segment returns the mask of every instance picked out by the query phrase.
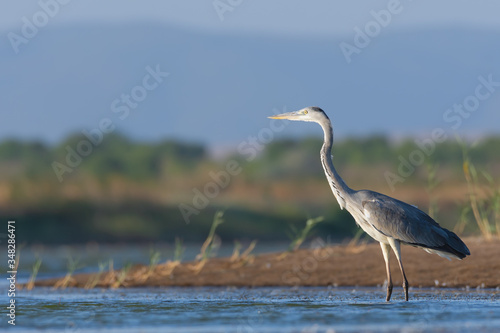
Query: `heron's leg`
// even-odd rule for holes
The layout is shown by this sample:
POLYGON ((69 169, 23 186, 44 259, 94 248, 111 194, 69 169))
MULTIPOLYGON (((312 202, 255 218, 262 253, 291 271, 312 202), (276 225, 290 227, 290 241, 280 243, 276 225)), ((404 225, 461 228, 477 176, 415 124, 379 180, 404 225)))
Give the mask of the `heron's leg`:
POLYGON ((401 255, 400 242, 391 238, 389 238, 389 242, 398 260, 403 279, 403 286, 405 294, 405 299, 407 302, 409 298, 408 295, 408 289, 409 287, 407 279, 404 270, 402 262, 401 255))
POLYGON ((381 248, 383 253, 384 260, 385 260, 387 275, 387 292, 386 301, 389 301, 391 297, 393 288, 393 285, 391 276, 389 259, 390 253, 390 244, 380 243, 381 248))

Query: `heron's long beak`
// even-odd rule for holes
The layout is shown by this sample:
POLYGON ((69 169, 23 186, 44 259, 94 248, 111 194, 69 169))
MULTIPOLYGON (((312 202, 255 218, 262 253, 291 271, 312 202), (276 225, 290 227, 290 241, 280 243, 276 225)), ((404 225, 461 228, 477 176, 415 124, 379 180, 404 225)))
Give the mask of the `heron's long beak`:
POLYGON ((291 111, 293 112, 289 112, 272 116, 271 116, 267 118, 274 119, 280 119, 297 120, 301 120, 304 114, 300 111, 291 111))

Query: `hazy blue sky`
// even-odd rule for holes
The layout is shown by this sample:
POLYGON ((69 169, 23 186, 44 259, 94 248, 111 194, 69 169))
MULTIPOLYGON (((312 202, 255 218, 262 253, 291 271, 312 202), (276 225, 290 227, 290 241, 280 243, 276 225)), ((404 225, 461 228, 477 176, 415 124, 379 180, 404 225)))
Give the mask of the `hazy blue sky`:
MULTIPOLYGON (((214 0, 147 0, 137 1, 115 0, 73 0, 61 7, 60 14, 50 21, 50 25, 79 21, 99 20, 108 21, 122 21, 144 19, 178 24, 204 30, 240 32, 295 35, 300 34, 344 34, 351 33, 354 26, 364 24, 370 17, 370 11, 386 8, 389 1, 357 0, 358 1, 304 0, 232 0, 232 3, 240 4, 224 14, 222 22, 214 8, 214 0)), ((400 3, 404 10, 398 18, 398 29, 413 27, 435 25, 470 25, 489 28, 500 28, 500 1, 448 0, 437 1, 429 0, 401 0, 400 3)), ((39 1, 49 2, 54 0, 24 0, 20 1, 3 1, 0 13, 0 28, 5 31, 20 27, 23 15, 29 17, 40 9, 39 1)), ((220 0, 225 4, 229 0, 220 0)))
MULTIPOLYGON (((470 116, 447 112, 456 103, 462 103, 474 93, 477 85, 490 75, 495 83, 500 81, 500 1, 445 0, 441 1, 407 0, 397 1, 213 0, 199 1, 177 0, 149 0, 135 1, 113 0, 26 0, 3 2, 0 14, 0 86, 0 106, 3 112, 0 124, 0 138, 16 137, 58 142, 71 133, 94 129, 102 118, 114 118, 117 130, 140 139, 155 140, 168 136, 223 146, 234 146, 269 125, 267 117, 275 108, 291 110, 311 105, 322 106, 335 120, 337 137, 384 133, 392 136, 425 135, 437 127, 460 130, 473 135, 489 132, 499 132, 500 89, 496 89, 470 116), (125 121, 119 120, 110 105, 124 93, 131 91, 147 73, 145 68, 158 66, 171 74, 125 121), (348 62, 339 47, 344 42, 355 44, 355 28, 362 29, 375 20, 372 14, 396 5, 399 11, 369 44, 352 54, 352 62, 348 62), (13 33, 20 35, 26 20, 33 22, 44 6, 56 12, 40 30, 15 52, 7 36, 13 33), (223 3, 231 7, 224 13, 218 12, 214 5, 223 3), (54 8, 58 1, 69 3, 54 8)), ((292 135, 320 134, 317 127, 293 124, 284 133, 292 135)))

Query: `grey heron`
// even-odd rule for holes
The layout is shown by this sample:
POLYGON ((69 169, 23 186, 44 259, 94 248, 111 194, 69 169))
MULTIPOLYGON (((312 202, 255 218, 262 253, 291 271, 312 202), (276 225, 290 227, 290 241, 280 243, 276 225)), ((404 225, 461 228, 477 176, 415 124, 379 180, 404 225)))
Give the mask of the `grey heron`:
POLYGON ((448 259, 453 258, 462 259, 470 255, 470 251, 461 239, 454 233, 442 227, 428 215, 416 207, 383 194, 368 190, 354 190, 348 187, 337 172, 333 164, 331 152, 333 143, 333 132, 330 120, 324 111, 318 107, 308 107, 297 111, 289 112, 269 117, 273 119, 285 119, 297 121, 316 122, 322 127, 324 134, 324 141, 320 153, 321 162, 327 179, 334 195, 341 209, 346 209, 353 217, 358 225, 369 235, 380 243, 387 273, 387 288, 386 301, 390 300, 393 287, 389 263, 390 249, 395 253, 402 274, 405 299, 408 302, 408 282, 404 270, 401 255, 401 243, 421 248, 430 253, 435 253, 448 259))

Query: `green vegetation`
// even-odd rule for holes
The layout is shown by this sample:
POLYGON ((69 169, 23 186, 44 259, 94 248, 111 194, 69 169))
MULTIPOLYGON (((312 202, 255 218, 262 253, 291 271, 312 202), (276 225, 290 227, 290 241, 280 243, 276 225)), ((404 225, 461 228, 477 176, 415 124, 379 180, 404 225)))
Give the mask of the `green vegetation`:
POLYGON ((253 257, 249 254, 253 251, 257 243, 257 240, 253 240, 250 244, 246 250, 241 253, 240 252, 242 245, 239 241, 235 241, 234 243, 234 247, 233 252, 230 258, 231 262, 239 262, 237 261, 244 262, 249 260, 253 257))
POLYGON ((292 232, 290 236, 291 240, 292 239, 291 243, 289 247, 289 251, 296 251, 303 243, 309 235, 314 226, 318 224, 319 223, 324 221, 324 216, 319 216, 321 217, 313 218, 309 218, 306 222, 306 224, 302 230, 298 230, 294 227, 292 225, 292 232))
POLYGON ((73 273, 78 269, 84 267, 79 264, 79 259, 73 259, 70 255, 68 258, 67 268, 67 272, 65 276, 65 277, 60 280, 54 285, 54 289, 59 289, 57 288, 65 289, 69 285, 73 278, 72 277, 73 273))
POLYGON ((185 250, 182 240, 178 237, 175 238, 175 243, 174 260, 175 262, 179 262, 180 263, 182 261, 185 250))
POLYGON ((148 270, 147 274, 151 274, 156 266, 159 262, 160 261, 161 253, 158 251, 151 249, 150 248, 149 261, 148 270))
POLYGON ((41 258, 37 256, 36 259, 35 263, 33 264, 32 271, 30 278, 26 286, 27 291, 28 290, 32 290, 34 286, 37 274, 38 274, 42 261, 42 259, 41 258))
POLYGON ((201 248, 200 253, 196 257, 197 260, 205 261, 214 254, 214 250, 215 252, 219 245, 216 236, 215 231, 219 225, 224 222, 223 218, 223 211, 217 211, 214 216, 213 222, 207 237, 201 248))
POLYGON ((429 198, 429 204, 428 215, 437 220, 437 215, 439 211, 437 202, 437 198, 435 197, 434 193, 437 187, 440 183, 440 181, 437 177, 437 173, 439 168, 439 164, 430 164, 430 162, 427 166, 428 175, 427 182, 427 191, 429 198))
MULTIPOLYGON (((151 143, 135 142, 119 134, 111 134, 76 166, 68 166, 68 148, 73 150, 84 137, 75 134, 56 146, 12 140, 0 141, 0 220, 15 218, 20 226, 17 232, 19 239, 28 243, 137 242, 174 241, 177 236, 186 241, 202 242, 211 229, 214 216, 219 209, 225 209, 225 218, 230 222, 217 226, 217 233, 223 241, 232 241, 236 239, 286 240, 286 230, 302 225, 305 216, 324 216, 325 222, 314 226, 317 232, 338 239, 355 236, 357 229, 350 213, 339 209, 325 180, 318 153, 323 141, 319 138, 276 140, 266 145, 257 157, 249 161, 235 153, 223 159, 213 159, 203 145, 169 140, 151 143), (214 175, 224 173, 229 161, 236 161, 243 172, 230 178, 224 187, 214 175), (187 225, 179 209, 179 204, 188 204, 195 210, 187 225), (53 167, 55 162, 66 165, 72 170, 64 172, 60 182, 53 167)), ((500 165, 500 137, 485 138, 464 152, 464 145, 453 139, 437 144, 431 154, 425 154, 425 161, 391 191, 384 176, 387 171, 397 174, 401 157, 408 159, 411 153, 420 149, 413 140, 393 142, 382 136, 350 138, 336 142, 333 151, 335 166, 353 189, 369 188, 405 200, 429 212, 445 227, 469 234, 500 234, 500 196, 499 191, 500 165)), ((176 254, 176 262, 182 255, 181 251, 176 254)))
POLYGON ((127 263, 118 273, 119 274, 115 275, 116 280, 114 282, 111 286, 111 288, 118 288, 123 285, 124 282, 132 267, 132 265, 131 263, 127 263))
POLYGON ((107 265, 105 262, 99 262, 98 265, 98 272, 90 279, 89 280, 85 286, 85 289, 93 289, 99 282, 107 265))
POLYGON ((204 266, 206 262, 210 257, 215 256, 215 252, 220 245, 220 239, 216 236, 215 231, 219 225, 225 221, 222 218, 224 213, 221 211, 217 211, 214 216, 213 222, 207 237, 202 246, 199 254, 194 258, 199 262, 191 267, 196 274, 199 273, 204 266))
POLYGON ((463 158, 463 171, 467 183, 469 200, 471 210, 462 211, 466 217, 468 212, 472 211, 473 216, 482 235, 487 239, 491 239, 495 233, 500 237, 500 184, 496 182, 492 175, 484 170, 478 170, 471 161, 469 148, 465 142, 459 141, 462 146, 463 158))

